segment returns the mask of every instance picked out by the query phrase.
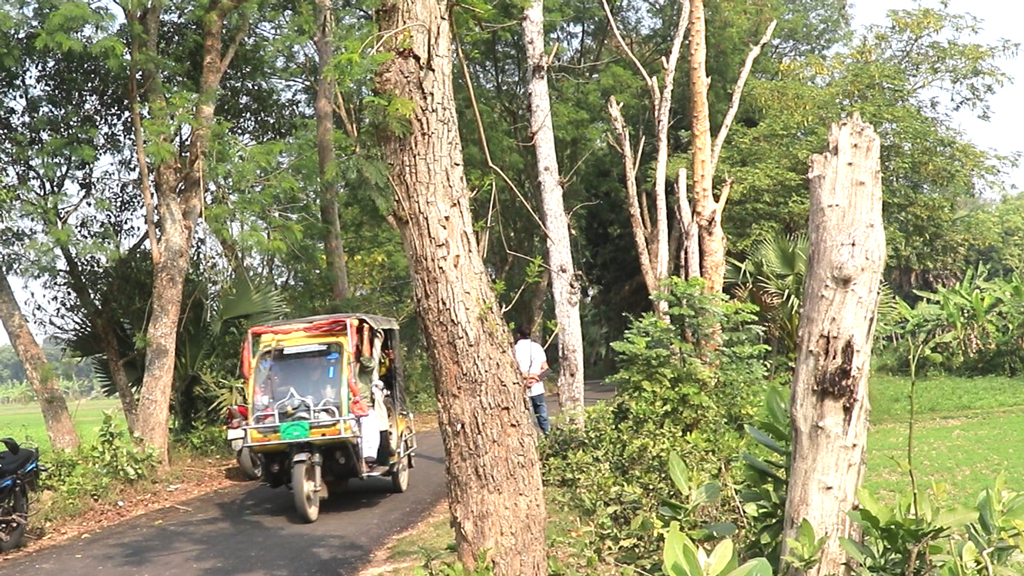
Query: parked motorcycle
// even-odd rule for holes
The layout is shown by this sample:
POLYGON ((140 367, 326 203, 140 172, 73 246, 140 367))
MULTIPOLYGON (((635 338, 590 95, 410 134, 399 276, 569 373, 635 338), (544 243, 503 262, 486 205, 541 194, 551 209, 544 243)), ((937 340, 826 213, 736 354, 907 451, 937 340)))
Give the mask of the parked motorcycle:
POLYGON ((7 552, 19 546, 27 528, 29 513, 30 495, 37 490, 39 474, 46 470, 39 462, 38 450, 21 446, 11 438, 0 439, 6 450, 0 452, 0 552, 7 552))

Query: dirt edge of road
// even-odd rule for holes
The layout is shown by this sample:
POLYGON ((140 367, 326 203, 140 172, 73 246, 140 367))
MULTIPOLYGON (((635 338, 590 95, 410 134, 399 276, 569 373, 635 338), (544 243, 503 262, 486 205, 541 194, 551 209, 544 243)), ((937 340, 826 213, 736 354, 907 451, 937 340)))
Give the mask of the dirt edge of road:
POLYGON ((385 544, 373 553, 367 565, 359 572, 356 576, 379 576, 391 573, 399 569, 409 568, 423 564, 423 559, 392 561, 390 557, 395 546, 399 541, 412 536, 422 531, 439 520, 449 515, 448 500, 444 499, 427 514, 422 517, 416 524, 405 530, 392 536, 385 544))

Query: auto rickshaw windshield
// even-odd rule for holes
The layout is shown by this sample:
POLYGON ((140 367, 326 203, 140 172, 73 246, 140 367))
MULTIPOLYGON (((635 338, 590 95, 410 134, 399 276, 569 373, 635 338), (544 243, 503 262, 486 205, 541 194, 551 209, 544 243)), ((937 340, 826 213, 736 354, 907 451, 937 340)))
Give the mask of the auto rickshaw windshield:
POLYGON ((314 406, 326 400, 340 403, 342 389, 344 365, 340 344, 312 344, 277 348, 262 352, 258 358, 254 378, 254 406, 257 411, 265 409, 284 399, 293 391, 296 396, 310 400, 314 406))

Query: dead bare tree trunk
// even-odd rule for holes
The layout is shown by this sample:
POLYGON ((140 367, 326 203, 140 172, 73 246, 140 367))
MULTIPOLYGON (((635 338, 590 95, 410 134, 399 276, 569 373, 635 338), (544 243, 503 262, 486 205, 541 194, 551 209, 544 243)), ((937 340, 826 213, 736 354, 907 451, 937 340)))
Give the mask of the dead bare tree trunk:
POLYGON ((479 253, 473 229, 452 87, 452 41, 448 2, 440 0, 386 0, 376 12, 383 39, 380 45, 394 54, 376 73, 376 91, 411 102, 408 131, 381 133, 384 159, 388 162, 395 195, 394 219, 401 234, 415 282, 414 292, 435 379, 439 408, 439 422, 445 446, 449 501, 459 560, 472 569, 480 552, 488 551, 498 575, 531 575, 546 574, 544 501, 535 437, 523 398, 524 392, 513 357, 510 336, 499 313, 491 283, 479 253))
MULTIPOLYGON (((653 188, 654 222, 652 226, 648 213, 640 208, 648 203, 640 194, 635 180, 643 144, 639 145, 634 159, 628 131, 614 96, 610 98, 608 106, 617 140, 615 144, 623 156, 625 168, 628 205, 642 271, 649 293, 653 294, 659 290, 661 283, 669 275, 669 242, 668 207, 666 196, 666 184, 668 156, 668 131, 671 120, 671 102, 677 66, 690 8, 690 0, 678 0, 679 14, 669 54, 662 62, 665 72, 659 88, 658 76, 650 76, 633 53, 619 31, 607 1, 601 0, 606 17, 619 45, 642 75, 651 95, 652 110, 655 120, 656 155, 653 188)), ((666 303, 659 303, 655 309, 662 317, 667 313, 666 303)))
POLYGON ((700 273, 705 281, 705 292, 721 292, 724 288, 726 241, 722 225, 722 216, 733 181, 727 178, 716 201, 713 190, 713 182, 719 155, 738 108, 744 85, 756 57, 770 39, 776 25, 775 20, 770 24, 760 42, 751 48, 733 91, 728 111, 713 145, 711 140, 710 117, 707 95, 708 83, 705 64, 707 51, 704 0, 692 0, 690 19, 690 77, 692 110, 694 222, 697 226, 700 249, 700 273))
POLYGON ((54 449, 61 450, 78 448, 79 439, 68 410, 66 402, 58 387, 53 369, 48 363, 40 346, 33 335, 14 294, 5 271, 0 267, 0 321, 7 332, 15 352, 23 367, 28 381, 39 402, 51 445, 54 449))
MULTIPOLYGON (((807 518, 818 536, 828 535, 818 566, 805 572, 790 565, 784 574, 818 576, 849 573, 839 537, 858 537, 847 512, 853 508, 863 475, 869 408, 868 379, 881 277, 886 251, 882 212, 882 196, 878 138, 871 126, 857 116, 832 126, 827 153, 810 158, 809 258, 792 395, 793 451, 786 510, 784 538, 796 538, 801 521, 807 518)), ((788 553, 784 544, 782 558, 788 553)))
POLYGON ((564 208, 563 191, 557 159, 547 77, 549 61, 544 49, 543 0, 532 0, 525 11, 523 21, 524 41, 528 65, 531 71, 529 86, 530 104, 530 121, 537 164, 542 207, 555 312, 558 327, 559 373, 558 387, 561 412, 574 427, 582 428, 584 423, 583 408, 584 378, 582 330, 579 307, 581 290, 572 257, 569 221, 564 208))
POLYGON ((316 30, 314 40, 317 52, 319 73, 314 107, 316 120, 316 135, 318 159, 318 172, 320 183, 320 212, 323 229, 327 266, 333 301, 347 300, 350 294, 345 255, 338 210, 338 194, 337 177, 334 173, 334 130, 333 125, 335 85, 327 70, 333 57, 333 31, 334 23, 330 0, 315 0, 315 10, 316 30))

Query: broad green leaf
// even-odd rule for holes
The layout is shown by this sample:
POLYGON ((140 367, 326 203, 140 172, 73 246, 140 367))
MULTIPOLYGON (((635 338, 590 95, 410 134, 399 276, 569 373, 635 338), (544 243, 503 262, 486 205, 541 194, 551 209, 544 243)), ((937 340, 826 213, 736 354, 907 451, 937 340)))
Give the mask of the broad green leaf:
POLYGON ((687 468, 677 453, 672 452, 669 457, 669 470, 671 478, 676 487, 685 495, 690 492, 687 468))
POLYGON ((696 546, 680 531, 678 522, 673 522, 666 538, 663 559, 665 572, 671 576, 702 576, 702 570, 698 559, 696 546))
POLYGON ((727 576, 773 576, 772 568, 765 558, 757 558, 746 563, 729 573, 727 576))
POLYGON ((733 557, 734 553, 734 548, 731 540, 725 539, 718 544, 712 552, 705 567, 704 572, 706 576, 715 576, 724 571, 733 557))
POLYGON ((773 452, 783 456, 788 456, 790 452, 788 449, 782 446, 772 438, 757 428, 746 424, 744 427, 748 434, 756 440, 760 444, 773 452))

